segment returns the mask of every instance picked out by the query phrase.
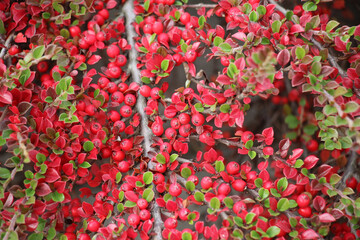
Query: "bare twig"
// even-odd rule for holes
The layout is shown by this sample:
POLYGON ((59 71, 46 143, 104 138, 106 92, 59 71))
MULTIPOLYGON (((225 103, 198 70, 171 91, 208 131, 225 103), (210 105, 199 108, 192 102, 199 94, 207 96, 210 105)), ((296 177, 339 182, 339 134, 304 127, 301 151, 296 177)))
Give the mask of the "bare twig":
POLYGON ((10 34, 6 40, 4 45, 5 47, 1 50, 0 55, 0 59, 2 59, 5 55, 7 50, 10 46, 10 44, 14 34, 12 34, 14 33, 10 34))
MULTIPOLYGON (((126 20, 127 41, 131 46, 131 50, 129 50, 129 67, 133 81, 141 85, 140 72, 137 66, 137 52, 135 48, 135 43, 134 39, 136 36, 135 31, 132 24, 135 20, 134 7, 134 0, 128 0, 124 5, 123 10, 126 20)), ((148 119, 144 110, 146 106, 146 101, 144 97, 140 94, 137 100, 136 107, 141 119, 141 133, 144 138, 143 145, 144 151, 144 155, 148 157, 148 154, 151 150, 151 143, 152 133, 148 126, 148 119)), ((161 218, 161 213, 158 204, 154 200, 152 210, 152 214, 154 218, 154 230, 155 234, 154 239, 158 240, 162 239, 162 228, 164 224, 161 218)), ((157 191, 154 191, 156 196, 154 197, 158 198, 158 194, 157 191)), ((148 168, 152 167, 148 165, 148 168)))
POLYGON ((205 4, 202 3, 198 4, 194 4, 184 5, 185 8, 203 8, 201 7, 210 8, 215 8, 215 7, 219 5, 217 4, 205 4))

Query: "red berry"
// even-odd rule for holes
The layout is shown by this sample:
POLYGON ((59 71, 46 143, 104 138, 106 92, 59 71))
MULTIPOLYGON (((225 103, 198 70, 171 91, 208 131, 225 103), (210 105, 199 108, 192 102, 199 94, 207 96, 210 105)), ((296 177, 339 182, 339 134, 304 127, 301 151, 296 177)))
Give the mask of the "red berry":
POLYGON ((245 181, 241 179, 239 179, 235 180, 233 183, 232 181, 232 186, 235 190, 240 192, 244 191, 246 186, 246 182, 245 181))
POLYGON ((146 97, 150 97, 151 88, 147 85, 144 85, 140 87, 139 91, 142 96, 146 97))
POLYGON ((88 234, 84 233, 81 233, 79 236, 78 240, 91 240, 91 238, 88 234))
POLYGON ((131 150, 133 148, 133 144, 132 140, 128 139, 124 139, 120 142, 120 146, 122 150, 126 152, 131 150))
POLYGON ((155 87, 151 89, 150 94, 151 98, 155 100, 160 98, 159 91, 161 90, 157 87, 155 87))
POLYGON ((115 162, 119 162, 123 160, 124 160, 125 156, 125 153, 123 151, 119 150, 118 151, 114 151, 111 156, 112 156, 112 158, 115 162))
POLYGON ((312 139, 306 143, 306 146, 307 148, 310 152, 314 152, 318 150, 318 147, 319 145, 317 141, 313 139, 312 139))
POLYGON ((189 123, 190 121, 190 115, 186 113, 181 113, 178 118, 181 124, 184 125, 189 123))
POLYGON ((352 177, 346 180, 346 186, 351 188, 354 189, 355 189, 358 183, 355 177, 352 177))
POLYGON ((192 49, 186 52, 184 57, 185 61, 189 62, 190 63, 194 62, 195 61, 197 57, 197 53, 193 50, 192 49))
POLYGON ((240 214, 242 212, 246 211, 247 209, 247 208, 246 204, 242 201, 239 201, 235 203, 233 207, 233 209, 236 215, 237 213, 237 215, 240 214))
POLYGON ((129 171, 130 169, 130 164, 126 161, 122 161, 118 164, 118 168, 121 173, 125 173, 129 171))
POLYGON ((309 196, 307 194, 303 193, 301 194, 297 197, 296 201, 299 207, 302 208, 309 206, 310 202, 311 201, 309 196))
POLYGON ((303 217, 307 218, 311 217, 312 213, 312 209, 308 206, 306 207, 300 208, 298 209, 298 213, 303 217))
POLYGON ((109 120, 112 120, 110 121, 115 122, 121 119, 120 113, 114 110, 110 110, 112 111, 109 111, 108 116, 109 120))
POLYGON ((128 222, 130 226, 136 227, 140 222, 140 217, 136 214, 130 214, 128 218, 128 222))
POLYGON ((196 126, 201 126, 203 125, 205 121, 205 117, 200 113, 196 113, 192 115, 192 120, 191 118, 192 123, 196 126))
POLYGON ((139 208, 139 209, 143 210, 141 209, 146 209, 148 206, 148 204, 147 200, 143 199, 139 199, 138 198, 137 205, 139 208))
POLYGON ((157 185, 163 183, 165 180, 165 178, 163 174, 159 173, 155 173, 154 176, 153 181, 155 185, 157 185))
POLYGON ((170 185, 169 189, 169 193, 170 195, 175 197, 179 196, 182 192, 181 185, 177 183, 174 183, 170 185))
POLYGON ((240 171, 240 167, 238 163, 233 161, 229 163, 228 163, 226 167, 227 172, 231 175, 235 175, 239 173, 240 171))
POLYGON ((158 163, 156 165, 156 171, 160 173, 162 173, 166 172, 167 168, 168 167, 164 164, 158 163))
POLYGON ((126 118, 131 116, 132 114, 132 108, 130 106, 126 105, 125 105, 120 108, 120 112, 121 116, 126 118))
POLYGON ((175 229, 177 227, 178 223, 178 221, 174 218, 167 218, 164 223, 165 228, 170 229, 175 229))
POLYGON ((231 191, 231 189, 229 185, 225 183, 224 183, 220 184, 220 185, 218 189, 218 194, 221 195, 227 196, 231 191))
POLYGON ((97 232, 101 224, 96 220, 91 220, 88 222, 87 229, 88 230, 92 232, 97 232))
POLYGON ((160 22, 159 21, 155 22, 152 26, 152 31, 157 34, 158 34, 162 33, 164 28, 163 29, 163 24, 160 22))
POLYGON ((161 136, 164 132, 164 128, 163 128, 162 124, 155 122, 154 122, 151 127, 152 131, 155 136, 161 136))
POLYGON ((126 96, 125 94, 124 102, 126 105, 133 106, 136 104, 136 99, 135 95, 131 94, 127 94, 126 96))
POLYGON ((48 69, 48 63, 46 61, 42 61, 38 63, 37 66, 37 70, 42 73, 47 71, 48 69))
POLYGON ((181 23, 185 24, 184 25, 188 23, 190 20, 191 15, 187 12, 186 12, 182 14, 181 15, 180 19, 181 23))
POLYGON ((150 211, 146 210, 148 209, 143 209, 139 212, 139 216, 142 221, 145 221, 151 218, 151 214, 150 211))
POLYGON ((125 55, 118 55, 116 58, 116 59, 115 63, 120 67, 121 67, 125 66, 127 62, 127 57, 126 59, 125 55))
POLYGON ((213 183, 211 178, 206 176, 205 178, 204 176, 201 180, 201 187, 206 190, 208 190, 211 186, 212 188, 213 183))
POLYGON ((254 140, 254 135, 253 133, 249 131, 245 131, 245 133, 244 131, 241 137, 242 142, 246 143, 246 142, 250 140, 254 140))
POLYGON ((171 127, 175 129, 179 129, 181 125, 181 124, 178 118, 173 118, 170 123, 171 127))

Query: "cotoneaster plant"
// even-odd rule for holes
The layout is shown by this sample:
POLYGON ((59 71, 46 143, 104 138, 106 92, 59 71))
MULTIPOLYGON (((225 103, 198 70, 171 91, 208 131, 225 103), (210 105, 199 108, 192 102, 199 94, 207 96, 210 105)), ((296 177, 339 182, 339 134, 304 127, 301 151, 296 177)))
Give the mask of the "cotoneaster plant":
POLYGON ((349 27, 331 19, 330 10, 347 8, 344 0, 325 1, 315 0, 303 1, 288 11, 276 0, 218 0, 196 4, 183 0, 78 0, 16 1, 4 0, 0 2, 0 143, 2 156, 0 162, 0 239, 61 240, 159 239, 182 240, 213 239, 360 239, 360 183, 359 168, 360 120, 359 116, 360 62, 360 26, 349 27), (209 69, 199 69, 200 60, 205 60, 216 67, 217 75, 209 75, 209 69), (185 72, 184 78, 177 76, 174 69, 185 72))

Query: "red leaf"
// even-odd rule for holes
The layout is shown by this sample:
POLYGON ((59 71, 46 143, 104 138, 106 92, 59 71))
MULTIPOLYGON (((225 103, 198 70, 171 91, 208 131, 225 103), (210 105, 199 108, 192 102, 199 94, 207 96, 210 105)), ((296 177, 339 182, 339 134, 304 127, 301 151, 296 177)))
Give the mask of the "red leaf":
POLYGON ((133 191, 126 191, 125 193, 125 197, 129 200, 136 203, 137 202, 139 198, 137 194, 133 191))
POLYGON ((304 161, 304 165, 301 167, 307 168, 305 169, 310 169, 314 167, 318 161, 320 159, 316 157, 317 156, 311 155, 307 157, 306 157, 304 161))
POLYGON ((24 33, 18 33, 15 38, 14 41, 17 43, 25 43, 27 42, 27 38, 22 34, 24 33))
POLYGON ((277 60, 279 64, 283 67, 290 61, 290 54, 288 50, 287 49, 283 49, 282 52, 281 50, 277 56, 277 60))
POLYGON ((91 214, 93 213, 93 209, 92 205, 86 202, 82 202, 82 207, 85 213, 87 214, 91 214))
POLYGON ((1 91, 5 88, 2 88, 0 92, 0 102, 6 104, 12 104, 13 98, 12 94, 5 89, 5 91, 1 91))
POLYGON ((306 230, 306 231, 302 233, 302 237, 305 239, 318 239, 319 237, 319 236, 314 230, 310 229, 306 230))
POLYGON ((49 183, 50 183, 54 182, 60 178, 60 176, 57 171, 53 168, 48 168, 46 173, 45 176, 45 181, 49 183))
POLYGON ((304 32, 304 28, 300 25, 298 24, 296 24, 292 26, 290 30, 290 34, 298 33, 300 32, 304 32))
POLYGON ((297 188, 296 185, 292 184, 289 184, 286 190, 282 193, 282 197, 285 197, 291 195, 295 190, 297 188))
POLYGON ((92 55, 88 61, 87 61, 89 65, 92 65, 97 63, 101 58, 101 56, 97 55, 92 55))
POLYGON ((171 212, 175 212, 177 209, 178 208, 176 202, 175 202, 171 200, 170 200, 166 202, 166 209, 171 212))
POLYGON ((148 231, 152 228, 153 224, 151 220, 146 220, 148 221, 145 221, 143 225, 143 230, 146 232, 150 232, 148 231))
POLYGON ((40 185, 39 183, 36 189, 36 194, 39 196, 45 196, 51 193, 52 192, 48 184, 44 183, 40 183, 40 185))
POLYGON ((323 197, 319 196, 316 196, 313 201, 313 205, 316 211, 320 212, 324 210, 326 205, 326 203, 323 197))
POLYGON ((319 216, 320 222, 327 223, 333 222, 337 220, 330 214, 328 213, 324 213, 320 215, 319 216))
POLYGON ((109 9, 113 9, 115 6, 116 8, 117 2, 114 0, 109 0, 107 3, 106 8, 109 9))

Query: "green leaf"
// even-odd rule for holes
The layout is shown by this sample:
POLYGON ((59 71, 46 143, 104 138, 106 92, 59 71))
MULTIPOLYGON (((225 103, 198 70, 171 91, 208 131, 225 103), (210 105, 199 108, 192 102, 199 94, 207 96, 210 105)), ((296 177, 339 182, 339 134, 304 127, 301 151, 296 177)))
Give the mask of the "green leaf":
POLYGON ((341 179, 341 176, 337 174, 332 174, 334 175, 331 175, 329 183, 332 185, 334 185, 338 183, 341 179))
POLYGON ((296 161, 294 165, 294 168, 298 168, 302 167, 304 163, 303 160, 300 159, 296 160, 296 161))
POLYGON ((25 70, 21 72, 21 74, 19 78, 19 81, 23 86, 25 83, 29 78, 31 74, 31 73, 30 69, 25 69, 25 70))
POLYGON ((227 53, 231 52, 232 48, 230 45, 231 44, 225 43, 221 43, 219 46, 223 51, 227 53))
POLYGON ((226 104, 222 104, 220 107, 220 111, 223 113, 228 113, 230 110, 230 105, 226 104))
POLYGON ((350 195, 355 193, 353 189, 349 187, 347 187, 343 190, 343 194, 346 195, 350 195))
POLYGON ((287 189, 288 185, 288 181, 286 177, 284 177, 280 179, 277 183, 277 189, 281 192, 285 191, 287 189))
POLYGON ((164 154, 163 156, 160 152, 156 157, 156 159, 159 163, 164 164, 166 163, 166 158, 164 156, 164 154))
POLYGON ((187 167, 183 168, 181 171, 181 175, 182 177, 187 179, 188 177, 192 175, 192 174, 191 170, 187 167))
POLYGON ((195 200, 199 202, 203 202, 205 198, 203 193, 199 192, 195 192, 194 196, 195 200))
POLYGON ((359 104, 353 101, 349 101, 351 102, 347 102, 345 105, 345 109, 344 112, 347 113, 351 113, 356 112, 359 108, 359 104))
POLYGON ((148 0, 146 0, 144 4, 144 7, 145 11, 149 11, 148 10, 150 6, 150 1, 148 0))
POLYGON ((304 127, 304 132, 309 135, 313 135, 318 129, 318 128, 317 126, 312 124, 309 124, 304 127))
POLYGON ((5 29, 3 21, 0 19, 0 34, 6 34, 6 29, 5 29))
POLYGON ((118 205, 117 203, 117 209, 119 212, 119 213, 123 212, 124 208, 124 204, 123 203, 119 203, 118 205))
POLYGON ((250 158, 250 159, 254 159, 256 156, 257 155, 255 151, 250 151, 249 150, 248 155, 250 158))
POLYGON ((259 14, 260 16, 261 14, 261 16, 266 14, 266 12, 267 12, 265 7, 263 5, 259 5, 261 6, 258 6, 256 10, 259 14))
POLYGON ((43 233, 33 233, 26 239, 31 240, 42 240, 43 238, 43 233))
POLYGON ((85 161, 79 165, 79 167, 84 168, 90 168, 91 166, 92 165, 88 162, 85 161))
POLYGON ((259 193, 260 200, 264 200, 266 198, 270 195, 270 193, 268 189, 260 188, 258 193, 259 193))
POLYGON ((285 119, 285 123, 288 125, 289 129, 294 129, 298 127, 299 123, 299 121, 296 116, 292 115, 288 115, 285 119))
POLYGON ((56 202, 63 202, 65 199, 65 197, 63 193, 60 193, 56 191, 52 193, 52 200, 56 202))
POLYGON ((353 143, 351 138, 349 137, 341 137, 340 139, 339 137, 339 141, 341 144, 341 148, 344 149, 348 149, 352 147, 353 143))
POLYGON ((131 208, 136 206, 137 204, 134 202, 128 200, 126 201, 124 206, 128 208, 131 208))
POLYGON ((83 145, 84 150, 87 152, 89 152, 94 149, 94 144, 90 141, 86 141, 83 145))
POLYGON ((178 154, 172 154, 170 157, 170 163, 174 162, 179 156, 178 154))
POLYGON ((206 21, 205 17, 203 15, 199 17, 198 22, 198 23, 201 29, 203 27, 206 21))
POLYGON ((297 47, 295 53, 297 58, 301 60, 302 59, 304 58, 306 53, 304 49, 301 47, 297 47))
POLYGON ((253 142, 254 144, 253 140, 248 140, 245 144, 245 148, 250 150, 253 146, 253 142))
POLYGON ((247 214, 245 218, 246 223, 248 224, 252 223, 254 219, 256 216, 256 214, 251 212, 247 214))
POLYGON ((261 188, 263 185, 263 180, 261 178, 257 178, 254 182, 256 186, 256 187, 261 188))
POLYGON ((316 11, 317 9, 317 5, 313 2, 309 2, 311 1, 307 2, 303 5, 303 10, 306 11, 316 11))
POLYGON ((277 208, 278 210, 282 212, 283 212, 289 209, 290 204, 288 199, 286 198, 282 198, 278 201, 277 208))
POLYGON ((45 51, 45 47, 46 46, 42 45, 37 47, 33 50, 33 57, 34 59, 38 59, 42 57, 45 51))
POLYGON ((48 239, 46 240, 51 240, 55 238, 56 235, 56 231, 54 227, 52 227, 48 230, 47 234, 46 238, 48 239))
POLYGON ((223 44, 223 40, 224 41, 221 37, 217 36, 215 37, 213 42, 214 46, 219 46, 222 42, 223 44))
POLYGON ((153 181, 153 173, 151 172, 145 172, 143 176, 143 179, 144 183, 148 185, 152 183, 153 181))
POLYGON ((232 199, 233 198, 227 197, 225 198, 224 198, 223 202, 225 203, 226 207, 231 208, 229 209, 233 208, 234 203, 232 199))
POLYGON ((215 210, 219 209, 221 204, 220 205, 220 201, 217 197, 213 197, 210 201, 210 205, 212 209, 213 208, 215 210))
POLYGON ((216 161, 215 164, 215 168, 217 172, 221 172, 225 170, 225 166, 223 162, 221 161, 216 161))
POLYGON ((315 75, 319 75, 321 72, 321 63, 319 62, 313 62, 311 66, 311 72, 315 75))
POLYGON ((164 71, 168 70, 169 64, 169 60, 168 59, 164 59, 161 63, 161 69, 164 71))
POLYGON ((270 238, 274 238, 276 236, 280 233, 280 228, 276 226, 272 226, 268 228, 266 232, 266 233, 270 238))
POLYGON ((192 192, 193 191, 195 190, 195 186, 194 182, 190 181, 187 181, 185 186, 187 190, 192 192))
POLYGON ((281 23, 279 20, 275 20, 272 24, 271 26, 273 34, 274 33, 278 33, 280 31, 281 23))
POLYGON ((256 11, 252 11, 249 16, 249 20, 253 22, 257 22, 259 19, 259 15, 256 11))
POLYGON ((189 232, 186 232, 182 233, 182 240, 192 240, 192 236, 189 232))
POLYGON ((339 25, 340 23, 334 20, 331 20, 327 23, 326 28, 326 32, 329 32, 339 25))
POLYGON ((10 169, 9 171, 7 168, 0 168, 0 178, 4 179, 8 179, 11 175, 10 169))
POLYGON ((205 111, 204 110, 204 108, 202 104, 203 103, 196 103, 194 106, 196 110, 196 111, 201 112, 205 111))
POLYGON ((250 232, 250 237, 253 239, 261 239, 262 238, 259 233, 253 230, 250 232))
POLYGON ((154 196, 154 191, 152 189, 148 188, 144 190, 142 197, 149 202, 151 202, 153 200, 154 196))

